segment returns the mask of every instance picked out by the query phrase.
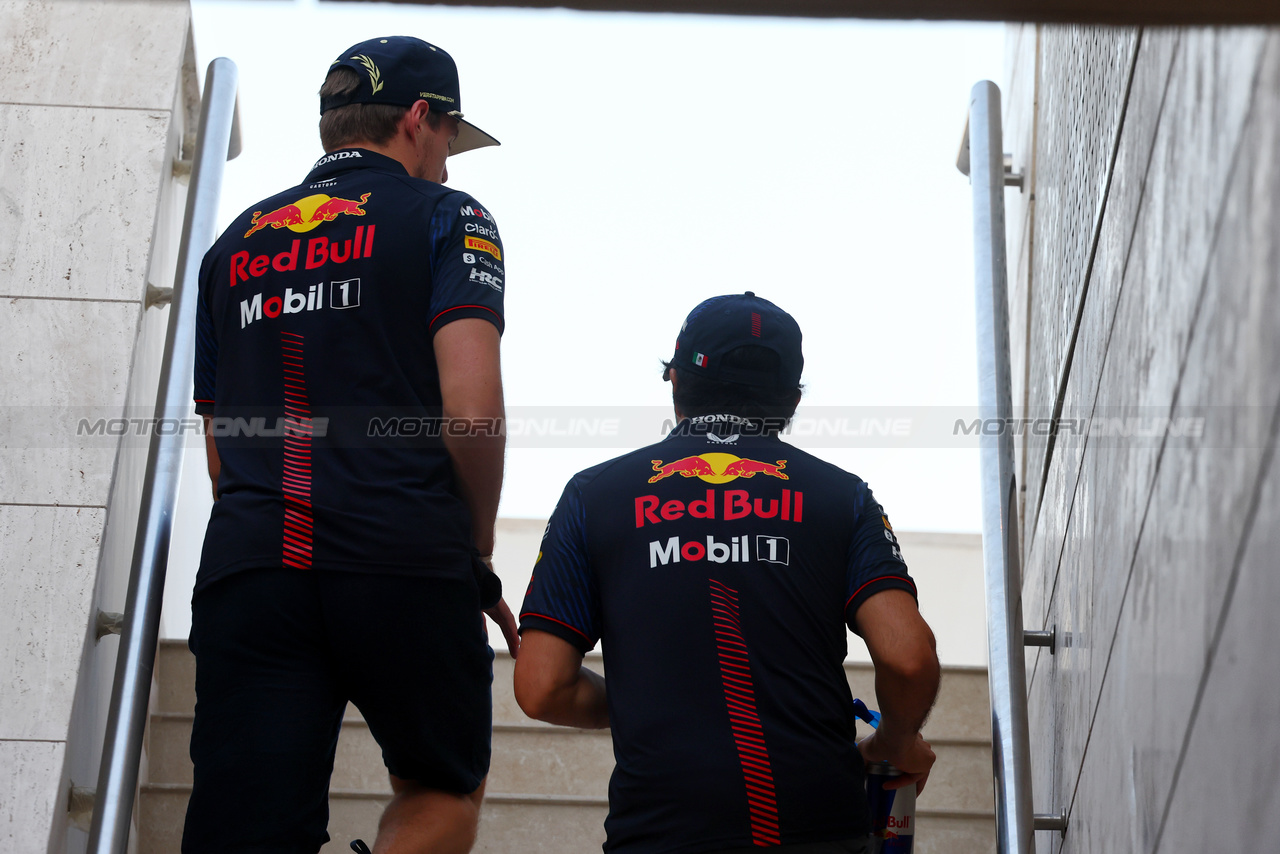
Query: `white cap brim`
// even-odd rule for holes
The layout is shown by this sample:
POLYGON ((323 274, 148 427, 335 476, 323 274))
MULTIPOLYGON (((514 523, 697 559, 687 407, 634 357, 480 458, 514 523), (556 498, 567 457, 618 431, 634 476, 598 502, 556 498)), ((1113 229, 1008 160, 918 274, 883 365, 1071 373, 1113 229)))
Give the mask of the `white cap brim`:
POLYGON ((458 135, 450 147, 450 156, 484 147, 501 145, 498 140, 476 126, 457 116, 459 122, 458 135))

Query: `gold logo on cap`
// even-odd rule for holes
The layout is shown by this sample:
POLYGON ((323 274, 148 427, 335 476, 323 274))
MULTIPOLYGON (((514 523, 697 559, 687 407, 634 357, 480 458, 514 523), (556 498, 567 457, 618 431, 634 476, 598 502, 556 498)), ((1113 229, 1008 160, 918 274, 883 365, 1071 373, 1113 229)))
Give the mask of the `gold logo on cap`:
POLYGON ((356 55, 351 58, 358 61, 368 70, 372 89, 372 94, 376 94, 383 87, 383 83, 380 78, 380 72, 375 63, 366 55, 356 55))

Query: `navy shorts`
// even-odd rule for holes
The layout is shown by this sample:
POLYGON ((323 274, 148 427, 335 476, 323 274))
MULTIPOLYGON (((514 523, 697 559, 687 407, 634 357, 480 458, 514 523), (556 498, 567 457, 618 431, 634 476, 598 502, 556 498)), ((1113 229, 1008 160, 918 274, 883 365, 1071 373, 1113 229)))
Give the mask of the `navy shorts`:
POLYGON ((344 710, 349 700, 361 711, 392 775, 435 789, 462 794, 474 792, 486 777, 490 759, 492 659, 474 580, 281 568, 243 571, 216 582, 195 597, 190 645, 196 656, 196 710, 191 746, 195 777, 182 842, 183 854, 238 852, 242 854, 314 854, 328 839, 328 788, 344 710))

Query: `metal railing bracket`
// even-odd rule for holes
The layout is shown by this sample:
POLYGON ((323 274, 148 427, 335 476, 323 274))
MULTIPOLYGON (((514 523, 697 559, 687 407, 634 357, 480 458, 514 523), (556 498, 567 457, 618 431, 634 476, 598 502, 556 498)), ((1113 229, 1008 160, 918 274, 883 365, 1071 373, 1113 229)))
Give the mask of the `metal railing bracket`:
POLYGON ((1034 831, 1047 831, 1058 832, 1061 836, 1065 837, 1068 824, 1067 812, 1064 807, 1058 815, 1050 814, 1036 814, 1033 819, 1034 831))
POLYGON ((95 641, 99 641, 104 637, 110 634, 120 635, 122 631, 124 622, 124 617, 123 613, 98 610, 95 621, 95 641))
POLYGON ((1048 631, 1040 631, 1028 630, 1024 631, 1024 645, 1028 647, 1047 647, 1051 655, 1056 655, 1057 638, 1056 625, 1048 631))
POLYGON ((68 797, 68 820, 72 827, 85 832, 89 831, 96 802, 96 790, 92 788, 76 786, 73 782, 69 790, 68 797))
POLYGON ((172 302, 173 292, 173 288, 169 287, 161 287, 148 283, 145 298, 144 308, 155 308, 167 306, 172 302))

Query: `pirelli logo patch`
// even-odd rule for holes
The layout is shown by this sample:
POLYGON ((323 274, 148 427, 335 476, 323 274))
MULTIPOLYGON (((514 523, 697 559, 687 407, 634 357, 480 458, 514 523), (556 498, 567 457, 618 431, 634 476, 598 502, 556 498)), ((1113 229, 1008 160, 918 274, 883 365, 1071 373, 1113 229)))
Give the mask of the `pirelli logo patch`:
POLYGON ((470 236, 465 237, 465 248, 469 250, 474 250, 487 253, 500 261, 502 260, 501 250, 497 245, 487 240, 470 236))

